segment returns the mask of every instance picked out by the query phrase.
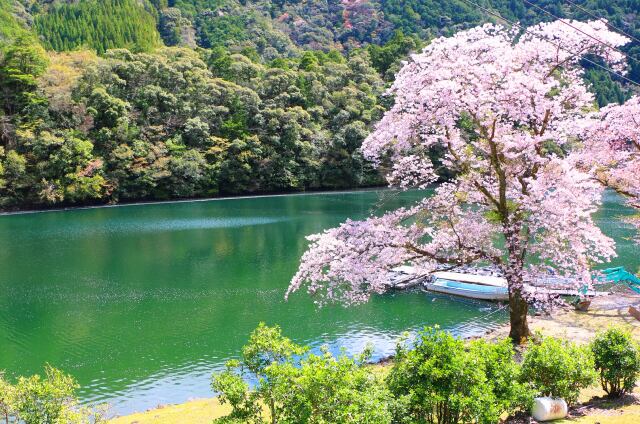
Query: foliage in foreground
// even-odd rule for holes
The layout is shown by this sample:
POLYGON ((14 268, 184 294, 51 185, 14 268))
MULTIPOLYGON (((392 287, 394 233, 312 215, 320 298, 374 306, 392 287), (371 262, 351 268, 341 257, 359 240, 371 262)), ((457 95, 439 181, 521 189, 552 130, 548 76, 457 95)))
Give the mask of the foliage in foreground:
MULTIPOLYGON (((579 346, 563 340, 538 335, 529 345, 521 364, 516 361, 514 347, 508 339, 497 342, 479 340, 464 342, 437 328, 425 328, 410 345, 404 337, 399 343, 393 364, 388 371, 367 364, 371 357, 370 349, 352 359, 343 353, 336 357, 324 347, 317 353, 310 353, 309 347, 298 345, 283 335, 279 327, 270 327, 261 322, 242 350, 240 359, 229 361, 222 372, 212 375, 212 387, 218 394, 220 402, 231 406, 232 413, 215 421, 220 424, 243 423, 319 424, 340 423, 393 424, 423 423, 432 424, 495 424, 505 416, 529 409, 534 395, 561 397, 571 403, 575 402, 580 391, 595 381, 596 367, 600 373, 604 388, 613 395, 622 393, 635 385, 640 367, 639 349, 623 330, 612 329, 600 334, 590 346, 579 346)), ((0 420, 30 424, 104 423, 104 408, 94 411, 80 405, 75 395, 78 385, 72 377, 47 365, 43 376, 20 377, 13 384, 0 373, 0 420)))
POLYGON ((19 422, 27 424, 70 424, 91 423, 98 424, 104 421, 101 411, 94 412, 87 408, 80 405, 74 393, 79 387, 74 378, 48 365, 45 368, 44 379, 39 374, 28 377, 19 377, 16 383, 12 385, 0 372, 0 418, 8 422, 19 422))
POLYGON ((417 422, 447 424, 463 423, 496 423, 504 413, 510 414, 528 407, 533 396, 526 384, 519 382, 520 368, 514 360, 514 350, 512 344, 507 340, 494 344, 479 340, 468 344, 437 328, 428 328, 419 334, 416 344, 410 350, 400 344, 397 349, 394 365, 387 379, 388 386, 402 407, 396 412, 396 422, 417 422))
POLYGON ((591 349, 593 353, 595 361, 595 366, 599 376, 599 380, 603 389, 610 397, 619 397, 632 391, 640 373, 640 350, 638 344, 633 341, 629 333, 619 328, 611 328, 597 335, 591 345, 591 349))
POLYGON ((523 382, 531 383, 537 395, 564 398, 569 405, 576 403, 581 390, 592 385, 595 381, 596 376, 593 356, 589 348, 585 346, 580 346, 571 342, 551 337, 543 337, 538 334, 528 348, 523 360, 521 377, 523 382))
POLYGON ((228 361, 226 370, 213 376, 212 388, 220 394, 220 402, 231 404, 232 412, 228 417, 218 419, 219 423, 240 422, 259 423, 266 422, 261 407, 266 409, 271 422, 286 423, 391 423, 390 403, 392 396, 381 380, 364 365, 369 356, 367 352, 354 359, 341 355, 336 358, 324 348, 319 355, 307 354, 308 348, 296 344, 282 335, 279 327, 271 327, 261 324, 252 334, 248 344, 244 347, 239 361, 228 361), (252 391, 242 378, 247 376, 257 383, 252 391))
POLYGON ((520 367, 514 360, 514 349, 508 340, 495 344, 479 341, 468 344, 438 329, 429 328, 420 333, 416 346, 410 350, 402 341, 394 365, 385 381, 365 362, 371 357, 368 351, 352 359, 344 355, 335 357, 324 348, 319 355, 308 352, 308 347, 299 346, 281 334, 280 328, 260 324, 242 351, 241 360, 228 362, 226 370, 213 376, 212 385, 214 391, 219 392, 221 402, 231 404, 232 414, 217 421, 222 423, 237 422, 261 423, 267 421, 282 423, 403 423, 418 422, 446 424, 464 423, 495 423, 505 413, 509 414, 528 408, 533 394, 527 385, 519 382, 520 367), (255 381, 255 386, 252 390, 245 380, 255 381))
POLYGON ((638 376, 638 349, 623 331, 613 329, 601 334, 590 346, 579 346, 565 340, 537 335, 531 341, 521 362, 516 361, 516 353, 510 339, 494 342, 460 340, 437 328, 425 328, 411 344, 404 338, 399 342, 393 364, 387 373, 366 364, 370 357, 370 350, 352 359, 342 354, 335 358, 325 347, 317 354, 283 336, 279 327, 270 327, 262 323, 252 334, 239 359, 228 362, 225 370, 212 376, 212 387, 219 395, 220 401, 233 407, 231 414, 216 421, 220 423, 364 423, 399 424, 412 423, 445 424, 471 423, 482 424, 498 423, 505 416, 528 411, 535 395, 563 398, 570 404, 575 403, 581 390, 592 385, 596 379, 596 367, 607 378, 608 386, 620 389, 634 386, 638 376))

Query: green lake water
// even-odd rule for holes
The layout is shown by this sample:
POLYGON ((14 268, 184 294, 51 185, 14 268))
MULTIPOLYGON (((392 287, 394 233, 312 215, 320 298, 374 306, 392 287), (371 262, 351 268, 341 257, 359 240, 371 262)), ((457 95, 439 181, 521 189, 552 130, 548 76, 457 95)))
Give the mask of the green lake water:
MULTIPOLYGON (((348 308, 334 306, 317 309, 305 293, 297 293, 287 302, 282 298, 306 245, 304 236, 338 224, 347 218, 362 218, 372 212, 403 205, 420 197, 417 192, 364 191, 344 193, 297 195, 140 205, 0 216, 0 367, 17 376, 40 372, 47 362, 75 376, 82 386, 80 394, 84 402, 110 402, 114 413, 125 413, 212 394, 209 385, 210 374, 239 352, 250 331, 261 321, 282 326, 284 333, 298 342, 354 353, 373 343, 377 359, 393 353, 395 341, 401 333, 436 323, 458 334, 477 334, 504 320, 506 315, 491 304, 436 297, 418 291, 377 296, 365 305, 348 308)), ((630 241, 631 229, 617 218, 630 213, 613 194, 608 194, 598 220, 605 232, 617 239, 620 257, 612 264, 636 270, 639 265, 638 250, 630 241)))

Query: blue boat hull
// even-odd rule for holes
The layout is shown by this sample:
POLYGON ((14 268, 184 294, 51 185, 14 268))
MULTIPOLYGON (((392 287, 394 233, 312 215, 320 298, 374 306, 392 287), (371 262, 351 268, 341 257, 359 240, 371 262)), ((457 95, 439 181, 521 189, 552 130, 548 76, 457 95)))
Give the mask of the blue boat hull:
POLYGON ((425 286, 428 290, 441 293, 475 299, 495 301, 505 301, 509 299, 508 289, 505 287, 487 286, 478 284, 466 283, 455 281, 440 279, 436 279, 435 281, 425 284, 425 286))

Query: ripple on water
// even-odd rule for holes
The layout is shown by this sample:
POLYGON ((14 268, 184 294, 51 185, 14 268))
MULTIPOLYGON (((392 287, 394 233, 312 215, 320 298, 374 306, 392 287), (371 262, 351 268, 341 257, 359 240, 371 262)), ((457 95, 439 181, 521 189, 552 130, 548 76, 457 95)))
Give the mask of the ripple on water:
POLYGON ((227 229, 278 223, 290 220, 292 218, 282 217, 222 217, 157 219, 153 220, 145 219, 113 219, 100 222, 94 225, 87 225, 83 222, 74 223, 60 228, 37 229, 32 232, 28 229, 22 229, 21 234, 28 235, 29 239, 54 238, 61 238, 65 240, 83 238, 90 236, 124 234, 128 236, 138 233, 156 233, 178 231, 220 229, 227 229))

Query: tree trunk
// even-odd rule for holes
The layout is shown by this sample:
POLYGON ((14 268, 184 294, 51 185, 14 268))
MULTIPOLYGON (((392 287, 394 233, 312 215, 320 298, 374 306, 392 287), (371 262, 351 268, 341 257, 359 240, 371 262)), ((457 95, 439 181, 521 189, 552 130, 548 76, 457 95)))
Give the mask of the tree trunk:
POLYGON ((277 424, 278 421, 275 409, 275 400, 274 402, 273 398, 270 398, 269 404, 270 404, 271 419, 271 423, 273 424, 277 424))
POLYGON ((524 242, 525 238, 520 235, 521 231, 521 226, 519 223, 515 225, 506 226, 505 231, 508 260, 506 265, 503 269, 508 284, 509 296, 510 324, 510 332, 509 336, 512 340, 514 344, 523 344, 530 335, 527 319, 528 307, 527 301, 523 298, 522 293, 524 285, 524 256, 525 258, 524 242))
POLYGON ((509 299, 510 321, 510 331, 509 336, 512 340, 514 344, 523 344, 530 335, 527 318, 528 308, 528 304, 522 296, 519 287, 518 289, 510 290, 509 299))

